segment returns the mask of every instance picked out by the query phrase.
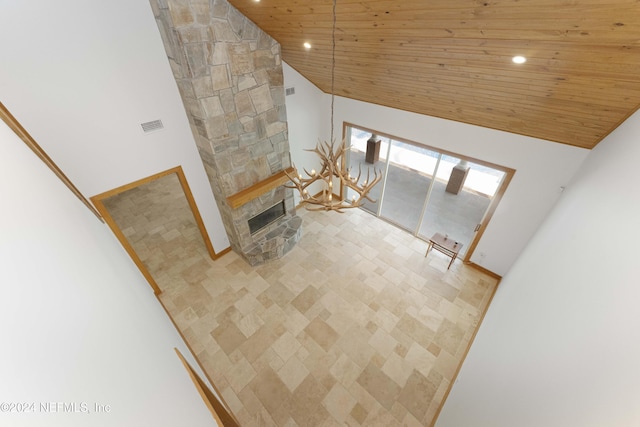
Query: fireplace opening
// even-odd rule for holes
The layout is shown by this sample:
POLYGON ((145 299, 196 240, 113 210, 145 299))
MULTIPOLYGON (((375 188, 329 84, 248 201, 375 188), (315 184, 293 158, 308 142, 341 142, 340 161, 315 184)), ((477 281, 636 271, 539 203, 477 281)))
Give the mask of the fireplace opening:
POLYGON ((267 226, 285 215, 285 210, 284 199, 277 204, 253 217, 248 220, 251 235, 267 226))

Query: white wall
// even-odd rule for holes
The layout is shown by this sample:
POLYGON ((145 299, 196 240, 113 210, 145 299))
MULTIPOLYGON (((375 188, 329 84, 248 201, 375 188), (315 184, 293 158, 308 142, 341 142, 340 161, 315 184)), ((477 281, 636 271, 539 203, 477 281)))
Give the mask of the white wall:
POLYGON ((111 233, 4 124, 0 122, 0 193, 3 197, 0 212, 0 323, 2 327, 2 350, 0 354, 0 410, 0 425, 7 426, 208 426, 216 424, 173 350, 176 346, 196 366, 186 347, 144 279, 111 233), (109 413, 47 413, 39 405, 46 402, 75 403, 79 411, 83 402, 91 412, 96 404, 111 406, 109 413), (34 403, 30 413, 7 412, 6 403, 34 403))
MULTIPOLYGON (((516 173, 509 187, 473 255, 472 261, 498 274, 505 275, 525 245, 559 197, 561 192, 560 187, 565 186, 588 154, 587 150, 537 139, 393 109, 336 96, 334 125, 336 137, 341 139, 343 122, 347 122, 441 149, 461 154, 515 169, 516 173)), ((285 86, 296 86, 296 95, 286 97, 291 152, 294 162, 298 167, 317 168, 317 155, 302 150, 314 147, 318 137, 328 140, 328 122, 330 96, 323 93, 285 63, 285 86)))
POLYGON ((64 0, 55 2, 35 0, 24 2, 0 1, 0 51, 3 55, 0 70, 0 99, 87 198, 92 196, 176 166, 182 165, 216 252, 228 247, 229 243, 190 129, 149 3, 145 0, 128 1, 64 0), (155 133, 143 134, 140 123, 162 118, 165 129, 155 133))
MULTIPOLYGON (((288 132, 292 162, 301 174, 306 177, 304 170, 311 171, 312 169, 319 170, 320 164, 318 156, 314 153, 304 150, 311 150, 315 148, 318 141, 330 141, 330 98, 286 63, 283 62, 284 83, 286 88, 294 87, 295 94, 286 97, 288 132)), ((300 195, 294 191, 295 204, 300 203, 300 195)), ((322 190, 317 187, 310 188, 309 192, 313 194, 322 190)), ((336 137, 341 138, 341 127, 335 130, 336 137)))
POLYGON ((434 147, 515 169, 516 174, 470 260, 498 274, 505 275, 523 248, 559 197, 560 187, 565 186, 588 154, 587 150, 533 138, 432 117, 407 112, 344 98, 336 97, 335 126, 341 126, 344 121, 434 147), (485 253, 484 260, 479 253, 485 253))
POLYGON ((565 427, 640 426, 640 309, 640 269, 637 247, 640 236, 640 191, 638 173, 640 158, 640 113, 636 113, 593 150, 556 206, 509 273, 503 280, 437 423, 437 427, 482 426, 500 427, 527 426, 565 427))
MULTIPOLYGON (((225 250, 229 243, 194 142, 149 4, 145 1, 116 0, 109 2, 70 0, 51 2, 38 0, 26 2, 0 2, 0 50, 4 54, 0 71, 0 99, 52 157, 85 196, 89 197, 181 164, 184 169, 216 251, 225 250), (163 131, 146 135, 140 130, 139 123, 160 118, 166 123, 163 131)), ((559 195, 559 187, 564 186, 587 154, 585 150, 497 131, 400 111, 336 97, 335 133, 339 139, 345 121, 436 147, 517 169, 514 180, 476 250, 471 260, 498 274, 505 274, 559 195)), ((329 96, 323 93, 284 63, 285 85, 296 87, 296 94, 286 98, 292 160, 298 167, 315 168, 317 156, 302 149, 314 147, 318 140, 329 140, 329 96)))

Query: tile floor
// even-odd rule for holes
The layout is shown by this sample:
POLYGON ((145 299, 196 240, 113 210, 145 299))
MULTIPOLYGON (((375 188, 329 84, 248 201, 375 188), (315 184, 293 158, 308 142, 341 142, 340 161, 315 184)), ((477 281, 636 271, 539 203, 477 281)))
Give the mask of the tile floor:
POLYGON ((254 268, 233 252, 215 261, 210 260, 175 176, 171 175, 109 199, 106 205, 148 267, 163 291, 161 299, 242 426, 430 426, 498 282, 458 261, 447 271, 449 258, 433 250, 425 259, 426 243, 358 209, 341 214, 297 211, 304 221, 302 240, 285 258, 254 268))

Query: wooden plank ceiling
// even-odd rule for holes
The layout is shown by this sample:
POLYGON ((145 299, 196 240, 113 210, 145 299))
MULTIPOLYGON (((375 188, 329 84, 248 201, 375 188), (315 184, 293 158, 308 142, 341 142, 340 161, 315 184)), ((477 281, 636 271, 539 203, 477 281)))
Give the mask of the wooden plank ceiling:
MULTIPOLYGON (((375 0, 369 1, 337 0, 335 94, 353 99, 591 149, 640 106, 640 0, 375 0), (520 66, 510 60, 516 55, 524 55, 528 61, 520 66)), ((283 60, 325 92, 331 93, 332 0, 228 0, 231 4, 281 44, 283 60), (313 46, 307 50, 302 46, 305 41, 313 46)))

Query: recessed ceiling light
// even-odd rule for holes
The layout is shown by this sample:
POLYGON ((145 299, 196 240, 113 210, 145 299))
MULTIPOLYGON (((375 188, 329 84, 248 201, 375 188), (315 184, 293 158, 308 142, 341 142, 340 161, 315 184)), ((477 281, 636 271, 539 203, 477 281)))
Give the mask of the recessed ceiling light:
POLYGON ((309 42, 305 42, 303 45, 306 49, 310 49, 311 48, 311 44, 309 42))
POLYGON ((525 63, 527 59, 523 56, 514 56, 512 59, 513 62, 517 64, 521 64, 525 63))

